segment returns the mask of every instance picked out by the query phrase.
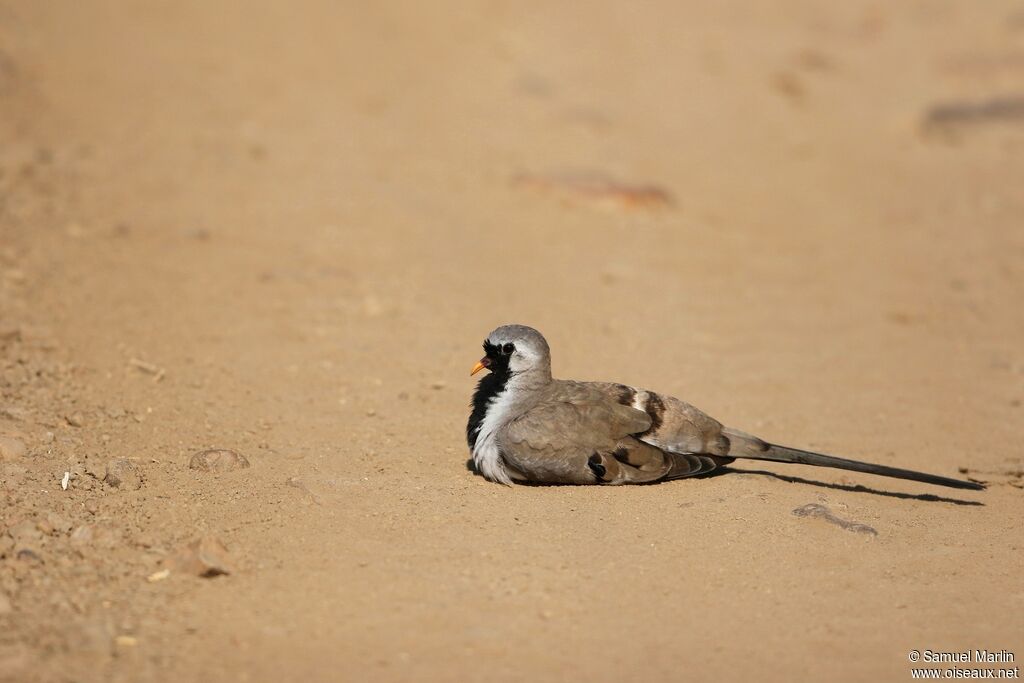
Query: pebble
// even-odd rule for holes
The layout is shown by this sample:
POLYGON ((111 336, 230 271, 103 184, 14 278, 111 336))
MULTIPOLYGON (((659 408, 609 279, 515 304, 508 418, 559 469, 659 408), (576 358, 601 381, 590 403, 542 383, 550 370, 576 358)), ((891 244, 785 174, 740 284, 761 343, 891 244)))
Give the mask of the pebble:
POLYGON ((227 548, 217 537, 207 535, 178 548, 166 561, 166 568, 173 572, 189 574, 206 578, 222 575, 230 574, 231 559, 227 548))
POLYGON ((42 559, 38 553, 33 548, 25 547, 17 550, 16 555, 16 559, 23 561, 36 562, 41 563, 42 559))
POLYGON ((107 463, 104 482, 110 486, 116 488, 122 488, 128 490, 137 490, 141 488, 143 482, 141 474, 136 465, 126 458, 118 458, 107 463))
POLYGON ((70 415, 66 415, 65 418, 66 422, 71 426, 79 428, 84 425, 84 419, 81 413, 77 412, 70 415))
POLYGON ((241 454, 229 449, 211 449, 196 453, 190 460, 189 465, 190 469, 208 472, 220 472, 231 471, 250 467, 249 461, 241 454))
POLYGON ((12 437, 4 436, 0 436, 0 461, 20 459, 26 455, 27 451, 26 445, 19 439, 12 437))
POLYGON ((151 574, 146 578, 147 582, 152 583, 158 582, 164 580, 170 576, 170 570, 165 568, 151 574))

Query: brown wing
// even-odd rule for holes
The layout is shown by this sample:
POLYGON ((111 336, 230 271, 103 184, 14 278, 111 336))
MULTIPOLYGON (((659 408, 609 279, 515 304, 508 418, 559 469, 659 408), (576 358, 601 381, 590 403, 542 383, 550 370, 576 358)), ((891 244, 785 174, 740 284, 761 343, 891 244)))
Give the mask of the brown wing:
POLYGON ((604 452, 591 456, 588 465, 597 474, 598 483, 615 485, 622 484, 632 484, 688 477, 711 472, 732 459, 709 455, 693 454, 679 454, 665 451, 631 437, 619 441, 615 449, 611 453, 604 452))
POLYGON ((589 462, 595 454, 613 453, 622 439, 650 428, 650 418, 646 413, 607 399, 604 395, 582 383, 568 382, 553 382, 551 387, 536 405, 504 428, 498 438, 499 449, 509 466, 527 480, 556 483, 599 483, 589 462))
POLYGON ((703 454, 724 456, 729 453, 730 446, 729 439, 723 433, 723 425, 693 406, 676 398, 625 385, 606 383, 591 383, 593 387, 602 393, 609 399, 645 412, 652 422, 646 430, 634 434, 635 438, 658 448, 678 454, 703 454))
POLYGON ((651 424, 645 429, 632 434, 632 439, 620 443, 618 449, 612 452, 613 460, 603 456, 601 463, 607 471, 603 483, 639 483, 656 479, 673 479, 705 474, 731 462, 729 438, 723 434, 723 425, 696 408, 676 398, 621 384, 605 383, 587 383, 590 387, 602 394, 605 399, 647 413, 651 424), (660 472, 660 476, 649 478, 654 472, 660 472))
POLYGON ((711 455, 673 452, 646 441, 644 435, 654 434, 655 417, 664 425, 664 417, 635 408, 632 401, 622 401, 625 386, 592 383, 560 382, 532 409, 506 427, 499 442, 504 459, 521 479, 540 482, 590 484, 629 484, 692 476, 712 471, 728 460, 711 455))

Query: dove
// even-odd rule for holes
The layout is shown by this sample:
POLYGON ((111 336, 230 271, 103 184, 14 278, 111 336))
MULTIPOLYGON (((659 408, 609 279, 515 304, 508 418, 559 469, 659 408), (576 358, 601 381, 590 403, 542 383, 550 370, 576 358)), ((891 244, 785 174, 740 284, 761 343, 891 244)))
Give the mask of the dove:
POLYGON ((909 470, 862 462, 774 444, 723 424, 678 398, 619 383, 562 380, 552 378, 550 347, 540 332, 522 324, 498 326, 484 341, 485 356, 471 369, 471 376, 484 369, 489 371, 479 382, 473 395, 467 429, 467 440, 476 470, 487 479, 501 484, 524 483, 621 485, 650 483, 709 474, 720 470, 738 458, 829 467, 962 489, 983 490, 982 484, 909 470))

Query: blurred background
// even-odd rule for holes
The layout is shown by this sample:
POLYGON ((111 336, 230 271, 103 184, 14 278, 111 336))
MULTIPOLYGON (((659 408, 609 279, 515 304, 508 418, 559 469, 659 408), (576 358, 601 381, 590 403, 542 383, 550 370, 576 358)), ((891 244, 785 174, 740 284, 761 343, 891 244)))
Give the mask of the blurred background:
POLYGON ((1022 623, 1019 546, 1024 348, 1024 6, 1019 2, 641 2, 637 3, 15 2, 0 0, 0 450, 5 501, 0 528, 0 680, 328 680, 366 674, 381 679, 705 680, 757 675, 765 680, 907 678, 907 650, 1019 647, 1022 623), (537 326, 552 344, 556 376, 627 382, 683 397, 725 422, 777 442, 993 484, 984 496, 938 497, 928 486, 828 471, 785 470, 796 482, 755 473, 626 490, 497 487, 468 472, 463 432, 473 385, 466 375, 487 332, 508 321, 537 326), (148 579, 194 539, 213 536, 226 547, 228 576, 148 579), (211 474, 188 468, 194 452, 216 446, 245 454, 251 468, 211 474), (879 530, 871 539, 789 512, 812 501, 879 530), (112 485, 109 471, 126 468, 130 485, 112 485))

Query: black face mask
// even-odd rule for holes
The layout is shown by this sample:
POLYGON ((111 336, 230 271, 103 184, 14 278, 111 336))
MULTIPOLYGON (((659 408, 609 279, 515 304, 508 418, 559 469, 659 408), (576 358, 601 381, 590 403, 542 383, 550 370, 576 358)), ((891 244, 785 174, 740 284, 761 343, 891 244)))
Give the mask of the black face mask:
POLYGON ((467 426, 467 441, 471 450, 475 445, 477 434, 491 400, 503 392, 510 375, 509 364, 511 356, 515 349, 513 344, 496 345, 485 341, 483 347, 486 355, 480 362, 489 372, 479 382, 473 396, 471 404, 472 410, 467 426))

